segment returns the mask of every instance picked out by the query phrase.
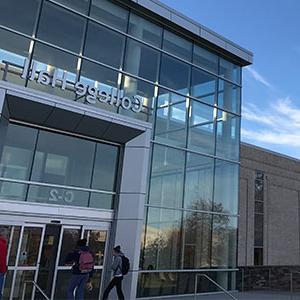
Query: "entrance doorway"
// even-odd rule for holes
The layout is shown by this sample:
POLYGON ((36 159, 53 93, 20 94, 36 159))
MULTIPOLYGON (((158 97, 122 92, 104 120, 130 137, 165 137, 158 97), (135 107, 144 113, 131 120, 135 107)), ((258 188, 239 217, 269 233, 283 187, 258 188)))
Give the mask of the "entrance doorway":
MULTIPOLYGON (((92 280, 93 288, 91 292, 86 291, 85 299, 99 299, 101 290, 103 265, 104 267, 109 228, 109 223, 100 223, 91 226, 87 225, 82 226, 54 224, 37 224, 33 223, 13 224, 5 224, 1 223, 0 227, 4 227, 6 232, 8 245, 8 255, 7 259, 8 269, 3 290, 3 300, 12 300, 21 299, 25 281, 35 281, 46 294, 49 298, 59 300, 67 299, 67 289, 71 274, 71 267, 65 265, 64 261, 68 253, 72 252, 76 247, 76 243, 81 238, 86 238, 89 246, 95 257, 95 269, 92 280)), ((25 299, 44 299, 40 293, 32 284, 28 284, 26 290, 25 299)))

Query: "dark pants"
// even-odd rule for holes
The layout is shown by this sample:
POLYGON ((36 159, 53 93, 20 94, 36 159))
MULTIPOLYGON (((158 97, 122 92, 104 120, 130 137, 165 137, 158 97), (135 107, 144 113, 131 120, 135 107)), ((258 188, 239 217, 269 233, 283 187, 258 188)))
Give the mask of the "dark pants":
POLYGON ((0 300, 2 299, 2 291, 4 280, 5 273, 0 273, 0 300))
POLYGON ((104 292, 103 297, 102 299, 105 300, 107 299, 109 294, 112 289, 116 286, 116 288, 119 300, 125 300, 124 295, 122 291, 122 283, 123 277, 114 277, 110 282, 108 286, 107 287, 104 292))
POLYGON ((89 274, 72 274, 71 280, 70 280, 68 288, 68 300, 72 300, 74 299, 83 300, 84 298, 84 289, 89 279, 89 274), (74 296, 74 292, 75 288, 76 290, 75 299, 74 296))

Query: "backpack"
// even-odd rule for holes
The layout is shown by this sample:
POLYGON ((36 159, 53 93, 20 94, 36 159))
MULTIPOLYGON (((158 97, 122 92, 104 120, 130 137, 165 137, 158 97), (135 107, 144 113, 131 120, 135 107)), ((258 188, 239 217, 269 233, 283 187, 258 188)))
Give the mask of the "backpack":
POLYGON ((79 269, 81 273, 89 273, 93 270, 94 266, 94 258, 90 251, 80 251, 79 254, 80 254, 79 259, 79 269))
POLYGON ((129 259, 125 256, 121 256, 122 262, 122 267, 121 269, 122 275, 126 275, 129 271, 130 267, 130 263, 129 259))

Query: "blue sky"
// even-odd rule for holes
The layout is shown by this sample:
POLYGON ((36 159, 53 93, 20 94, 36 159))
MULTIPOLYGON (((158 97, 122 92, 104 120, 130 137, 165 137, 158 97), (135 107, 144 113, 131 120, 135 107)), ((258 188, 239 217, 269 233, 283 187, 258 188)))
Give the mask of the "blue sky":
POLYGON ((243 0, 161 0, 162 2, 186 15, 254 53, 254 64, 250 67, 244 68, 243 75, 243 98, 242 121, 242 140, 274 151, 283 153, 300 159, 300 19, 299 15, 300 9, 300 0, 253 0, 249 1, 243 0))

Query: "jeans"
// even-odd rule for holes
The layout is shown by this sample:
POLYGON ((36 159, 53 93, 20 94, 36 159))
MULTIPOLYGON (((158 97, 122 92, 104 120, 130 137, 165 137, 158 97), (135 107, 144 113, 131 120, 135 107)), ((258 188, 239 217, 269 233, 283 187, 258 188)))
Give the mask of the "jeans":
POLYGON ((5 273, 0 273, 0 300, 2 299, 2 291, 4 279, 5 273))
POLYGON ((79 300, 83 300, 84 298, 84 290, 87 283, 89 279, 89 274, 73 274, 69 283, 68 290, 68 300, 75 300, 73 299, 79 300), (76 290, 75 299, 74 296, 74 292, 75 288, 77 288, 76 290))
POLYGON ((104 292, 103 297, 102 299, 105 300, 107 299, 110 292, 114 287, 115 285, 116 287, 119 300, 125 300, 124 295, 122 291, 122 283, 123 277, 114 277, 110 282, 108 286, 107 287, 104 292))

